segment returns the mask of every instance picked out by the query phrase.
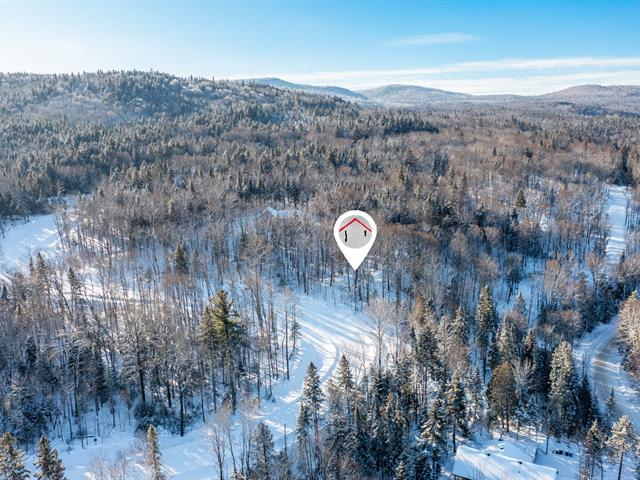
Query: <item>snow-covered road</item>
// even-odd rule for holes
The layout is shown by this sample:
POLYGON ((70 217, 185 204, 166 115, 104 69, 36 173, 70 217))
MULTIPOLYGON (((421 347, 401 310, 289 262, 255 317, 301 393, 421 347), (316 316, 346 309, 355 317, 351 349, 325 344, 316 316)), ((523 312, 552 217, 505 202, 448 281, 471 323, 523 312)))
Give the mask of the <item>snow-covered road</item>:
MULTIPOLYGON (((601 408, 613 388, 616 404, 615 415, 628 415, 631 419, 637 432, 640 431, 640 394, 637 384, 621 366, 622 359, 616 344, 617 322, 617 316, 608 324, 599 325, 596 329, 581 340, 576 350, 579 361, 583 359, 601 408)), ((626 245, 627 223, 627 211, 629 194, 626 188, 616 186, 609 189, 607 208, 609 235, 606 252, 608 268, 614 268, 619 262, 626 245)))

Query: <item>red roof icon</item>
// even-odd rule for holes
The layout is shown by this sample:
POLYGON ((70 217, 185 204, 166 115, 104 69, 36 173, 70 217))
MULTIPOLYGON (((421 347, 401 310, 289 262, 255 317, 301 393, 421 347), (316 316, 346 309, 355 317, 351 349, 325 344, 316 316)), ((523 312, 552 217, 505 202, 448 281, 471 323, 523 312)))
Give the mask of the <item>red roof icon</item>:
POLYGON ((371 228, 356 217, 353 218, 353 219, 339 229, 339 232, 341 232, 353 223, 356 222, 363 226, 366 229, 370 232, 372 232, 371 228))

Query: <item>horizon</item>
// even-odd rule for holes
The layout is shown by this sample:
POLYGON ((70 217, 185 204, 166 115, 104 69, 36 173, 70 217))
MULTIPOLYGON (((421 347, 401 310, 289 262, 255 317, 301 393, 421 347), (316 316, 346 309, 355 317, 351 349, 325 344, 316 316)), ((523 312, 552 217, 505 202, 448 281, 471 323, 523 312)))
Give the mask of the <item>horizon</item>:
POLYGON ((191 76, 240 80, 275 77, 289 82, 320 86, 337 86, 356 91, 393 84, 409 85, 477 95, 498 94, 536 95, 587 84, 610 85, 640 85, 640 31, 636 28, 640 17, 640 2, 546 2, 522 2, 517 5, 497 1, 487 6, 468 0, 452 7, 441 2, 417 3, 406 1, 392 4, 354 2, 318 4, 298 2, 160 2, 156 4, 142 1, 82 3, 71 1, 0 2, 0 72, 62 73, 117 70, 160 71, 183 77, 191 76))

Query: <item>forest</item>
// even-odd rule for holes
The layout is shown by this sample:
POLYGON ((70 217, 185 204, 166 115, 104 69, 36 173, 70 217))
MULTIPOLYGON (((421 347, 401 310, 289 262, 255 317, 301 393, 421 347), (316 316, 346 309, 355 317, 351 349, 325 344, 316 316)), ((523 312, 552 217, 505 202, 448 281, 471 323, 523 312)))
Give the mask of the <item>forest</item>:
MULTIPOLYGON (((112 72, 67 75, 0 74, 0 215, 5 223, 55 212, 62 252, 57 257, 34 253, 27 268, 4 274, 0 294, 0 433, 0 479, 66 479, 55 444, 82 447, 126 426, 139 433, 146 479, 171 478, 162 467, 158 430, 180 437, 204 424, 210 430, 211 460, 217 479, 439 479, 458 446, 481 432, 535 433, 581 445, 579 479, 597 479, 635 455, 636 440, 629 418, 619 414, 614 398, 598 399, 574 348, 581 337, 619 314, 619 343, 627 371, 640 379, 640 249, 637 226, 640 213, 636 185, 640 177, 640 116, 489 106, 426 111, 363 106, 336 98, 238 81, 177 77, 156 72, 112 72), (328 380, 315 364, 296 361, 304 353, 299 304, 301 296, 328 299, 370 320, 371 352, 344 351, 328 380), (354 273, 333 241, 332 224, 344 210, 363 209, 377 221, 378 238, 366 262, 354 273), (282 435, 252 413, 274 399, 274 388, 289 380, 296 368, 305 371, 296 414, 282 435), (629 227, 626 248, 615 265, 608 260, 607 197, 610 186, 625 186, 631 194, 626 222, 629 227), (27 472, 26 455, 37 455, 37 472, 27 472)), ((93 479, 137 478, 125 457, 92 464, 93 479)))

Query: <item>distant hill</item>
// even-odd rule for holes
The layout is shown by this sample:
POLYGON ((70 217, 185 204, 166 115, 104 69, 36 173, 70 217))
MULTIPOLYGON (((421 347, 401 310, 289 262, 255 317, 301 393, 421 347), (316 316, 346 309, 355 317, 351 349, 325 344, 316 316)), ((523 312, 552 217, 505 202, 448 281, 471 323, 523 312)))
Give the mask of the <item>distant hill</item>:
POLYGON ((267 85, 278 88, 293 90, 297 90, 321 95, 336 96, 346 100, 361 102, 366 102, 369 100, 367 96, 342 87, 332 86, 318 86, 293 83, 274 77, 270 77, 268 78, 264 78, 250 79, 251 82, 262 85, 267 85))
POLYGON ((371 100, 384 105, 402 107, 417 107, 431 105, 435 103, 468 102, 473 98, 471 95, 446 91, 437 89, 410 85, 400 85, 395 84, 364 90, 359 92, 371 100))

